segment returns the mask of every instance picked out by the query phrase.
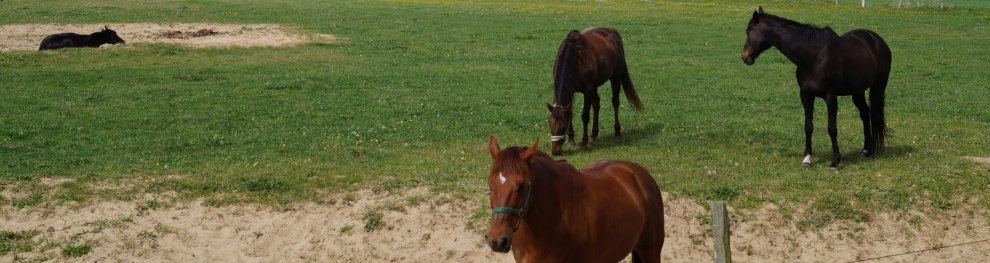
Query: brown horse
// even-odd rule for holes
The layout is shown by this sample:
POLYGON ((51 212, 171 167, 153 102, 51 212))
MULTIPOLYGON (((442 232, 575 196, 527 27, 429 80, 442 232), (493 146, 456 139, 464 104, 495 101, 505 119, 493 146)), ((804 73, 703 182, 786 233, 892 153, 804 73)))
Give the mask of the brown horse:
POLYGON ((511 249, 517 262, 618 262, 631 253, 635 262, 659 262, 664 238, 664 218, 662 197, 656 182, 646 169, 636 164, 623 161, 599 161, 591 163, 579 170, 565 161, 555 161, 547 154, 538 150, 538 139, 529 148, 513 147, 502 150, 493 135, 488 146, 493 162, 488 181, 493 216, 486 241, 493 251, 504 253, 511 249))
POLYGON ((589 139, 588 132, 589 110, 593 107, 594 113, 591 140, 597 139, 599 128, 600 97, 597 93, 597 87, 610 80, 612 88, 612 104, 614 112, 614 130, 616 139, 621 139, 621 126, 619 120, 619 98, 620 86, 636 111, 643 112, 643 106, 634 88, 628 71, 621 37, 615 29, 607 28, 589 28, 580 32, 572 30, 559 46, 553 69, 554 85, 554 104, 546 104, 550 114, 548 118, 551 136, 551 154, 558 155, 562 153, 562 146, 569 136, 571 145, 575 143, 573 127, 571 123, 573 116, 572 110, 574 93, 581 92, 584 96, 583 110, 581 115, 584 126, 580 148, 586 149, 589 139))

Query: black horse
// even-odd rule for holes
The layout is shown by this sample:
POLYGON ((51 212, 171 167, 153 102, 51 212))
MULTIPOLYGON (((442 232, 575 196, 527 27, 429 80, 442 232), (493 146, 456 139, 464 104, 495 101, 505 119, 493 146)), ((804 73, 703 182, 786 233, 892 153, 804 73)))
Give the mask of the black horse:
POLYGON ((116 32, 105 26, 101 31, 88 35, 84 35, 73 33, 62 33, 50 35, 44 38, 41 43, 39 50, 54 49, 58 49, 66 47, 98 47, 104 44, 112 44, 125 43, 125 41, 118 36, 116 32))
POLYGON ((622 40, 617 30, 609 28, 589 28, 582 31, 571 31, 559 46, 553 69, 554 85, 554 103, 546 105, 550 113, 548 119, 551 135, 551 154, 556 155, 562 154, 562 146, 569 135, 571 145, 575 143, 573 126, 571 125, 572 115, 573 97, 576 92, 583 93, 584 101, 581 118, 584 124, 584 131, 580 147, 586 149, 588 141, 588 126, 590 109, 594 108, 594 114, 591 139, 596 139, 599 132, 599 121, 600 99, 596 89, 607 81, 611 82, 615 138, 621 140, 621 126, 619 120, 619 93, 622 89, 636 111, 643 112, 643 106, 633 86, 626 63, 622 40))
POLYGON ((801 164, 806 167, 811 165, 812 143, 811 136, 813 129, 812 117, 815 96, 825 100, 828 113, 828 131, 831 141, 833 154, 830 168, 836 168, 840 159, 837 138, 836 118, 838 96, 851 96, 863 122, 865 138, 862 154, 868 158, 884 147, 884 139, 886 127, 884 113, 884 96, 891 65, 891 51, 883 39, 877 33, 863 29, 856 29, 840 36, 828 27, 822 28, 796 22, 766 13, 760 8, 754 12, 746 30, 747 39, 741 55, 745 64, 752 65, 761 53, 771 47, 775 47, 797 66, 796 74, 805 115, 805 156, 801 164), (864 92, 870 88, 870 106, 867 103, 864 92))

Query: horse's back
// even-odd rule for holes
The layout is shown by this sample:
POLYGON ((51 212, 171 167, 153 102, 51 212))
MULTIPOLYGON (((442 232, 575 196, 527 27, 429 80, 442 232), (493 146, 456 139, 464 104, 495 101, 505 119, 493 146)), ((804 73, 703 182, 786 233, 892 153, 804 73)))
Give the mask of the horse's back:
POLYGON ((54 34, 48 36, 43 39, 40 45, 39 50, 53 49, 57 49, 67 47, 77 47, 82 46, 81 39, 83 35, 72 33, 60 33, 54 34))
POLYGON ((641 202, 645 209, 651 210, 658 208, 662 209, 662 203, 660 190, 655 180, 646 168, 632 162, 611 160, 603 160, 590 163, 581 168, 581 173, 598 182, 607 181, 614 181, 625 187, 632 188, 627 190, 636 194, 634 198, 641 202))
POLYGON ((889 74, 891 59, 891 52, 885 41, 876 33, 872 31, 864 29, 856 29, 843 34, 838 41, 839 47, 838 51, 842 61, 842 69, 843 83, 841 88, 849 89, 853 91, 864 89, 873 85, 877 78, 881 76, 886 76, 889 74))

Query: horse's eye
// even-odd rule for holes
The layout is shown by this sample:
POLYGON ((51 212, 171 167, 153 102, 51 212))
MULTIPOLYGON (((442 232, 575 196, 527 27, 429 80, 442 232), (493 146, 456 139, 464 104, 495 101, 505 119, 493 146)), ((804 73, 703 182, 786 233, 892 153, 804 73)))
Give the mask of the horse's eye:
POLYGON ((522 188, 524 188, 521 184, 520 187, 517 188, 517 192, 520 194, 522 194, 524 189, 522 188))

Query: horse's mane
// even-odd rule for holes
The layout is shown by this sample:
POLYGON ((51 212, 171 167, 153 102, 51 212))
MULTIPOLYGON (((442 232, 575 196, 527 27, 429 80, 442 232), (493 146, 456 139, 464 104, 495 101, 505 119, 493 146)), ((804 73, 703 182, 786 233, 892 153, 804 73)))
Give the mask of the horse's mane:
POLYGON ((574 91, 572 85, 566 85, 566 81, 572 77, 571 74, 577 74, 573 71, 577 68, 577 54, 579 41, 581 36, 579 31, 572 30, 561 44, 558 50, 557 58, 554 70, 554 86, 555 102, 563 106, 571 104, 574 91))
MULTIPOLYGON (((513 146, 502 150, 497 157, 497 162, 500 166, 500 171, 521 171, 529 164, 523 161, 521 157, 522 153, 526 151, 526 148, 517 146, 513 146)), ((565 161, 554 161, 550 155, 542 151, 537 150, 531 158, 530 161, 534 160, 534 158, 541 158, 549 160, 552 162, 567 162, 565 161)))
POLYGON ((765 13, 760 15, 785 27, 789 27, 796 30, 801 35, 809 39, 831 39, 839 37, 837 33, 828 26, 820 27, 810 24, 802 23, 791 20, 774 15, 765 13))

